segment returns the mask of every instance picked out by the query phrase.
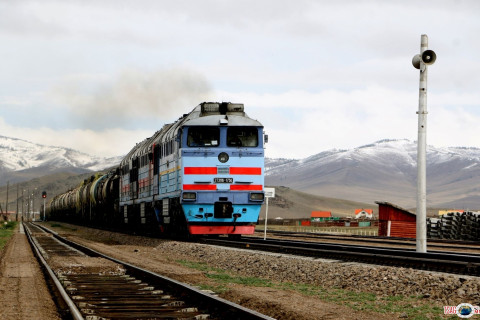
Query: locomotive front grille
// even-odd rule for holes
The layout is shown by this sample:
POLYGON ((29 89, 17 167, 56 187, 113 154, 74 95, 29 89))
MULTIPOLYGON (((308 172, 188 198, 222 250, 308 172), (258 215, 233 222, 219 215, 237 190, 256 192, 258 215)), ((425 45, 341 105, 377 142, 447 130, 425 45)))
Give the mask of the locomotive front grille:
POLYGON ((230 202, 215 202, 214 207, 214 218, 232 218, 233 208, 232 203, 230 202))
POLYGON ((222 175, 227 174, 227 176, 230 172, 230 170, 229 166, 218 166, 217 169, 217 174, 222 175))

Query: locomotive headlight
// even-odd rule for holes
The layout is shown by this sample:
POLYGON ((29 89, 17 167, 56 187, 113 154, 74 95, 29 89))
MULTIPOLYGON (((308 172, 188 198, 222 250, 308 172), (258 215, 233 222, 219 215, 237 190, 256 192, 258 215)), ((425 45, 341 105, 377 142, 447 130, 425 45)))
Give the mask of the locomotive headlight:
POLYGON ((229 157, 227 153, 223 152, 221 152, 218 156, 218 160, 222 163, 226 163, 229 159, 229 157))
POLYGON ((264 201, 264 193, 250 193, 250 201, 264 201))
POLYGON ((194 192, 184 192, 182 195, 182 199, 185 201, 195 201, 196 199, 196 193, 194 192))

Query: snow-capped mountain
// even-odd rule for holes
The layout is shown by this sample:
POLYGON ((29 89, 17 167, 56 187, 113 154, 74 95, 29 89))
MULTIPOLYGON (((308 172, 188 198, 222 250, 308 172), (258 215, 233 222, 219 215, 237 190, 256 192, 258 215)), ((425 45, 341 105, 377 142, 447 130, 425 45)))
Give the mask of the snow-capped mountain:
POLYGON ((117 165, 121 161, 121 157, 104 158, 93 156, 68 148, 42 145, 15 138, 0 136, 0 185, 6 184, 6 180, 10 180, 10 182, 16 182, 56 172, 67 170, 80 173, 92 171, 97 171, 117 165))
MULTIPOLYGON (((417 143, 409 140, 382 140, 369 145, 347 150, 330 150, 302 159, 265 159, 266 177, 265 184, 269 186, 284 186, 317 195, 369 203, 376 201, 388 201, 407 208, 414 208, 416 204, 416 180, 417 172, 416 165, 417 143)), ((427 206, 434 207, 480 210, 480 149, 460 147, 441 148, 427 146, 427 206)), ((0 136, 0 186, 12 183, 23 181, 53 173, 65 171, 73 173, 82 173, 102 170, 119 164, 122 157, 104 158, 89 155, 67 148, 41 145, 18 139, 0 136)))
MULTIPOLYGON (((282 185, 314 194, 331 197, 372 203, 376 201, 389 201, 405 207, 416 207, 416 182, 417 170, 416 166, 417 148, 416 142, 405 140, 383 140, 371 144, 348 150, 331 150, 317 154, 307 158, 298 160, 286 159, 266 159, 266 185, 282 185)), ((480 149, 459 147, 439 148, 427 146, 427 206, 454 207, 458 209, 480 208, 480 149)))

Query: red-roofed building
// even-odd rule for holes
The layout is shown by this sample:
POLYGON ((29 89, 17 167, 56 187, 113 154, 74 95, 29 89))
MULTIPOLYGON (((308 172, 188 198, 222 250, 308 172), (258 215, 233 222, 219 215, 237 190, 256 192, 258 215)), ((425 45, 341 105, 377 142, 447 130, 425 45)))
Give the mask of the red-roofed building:
POLYGON ((316 222, 328 220, 332 218, 332 215, 330 211, 312 211, 311 216, 311 220, 312 222, 316 222))
POLYGON ((355 217, 356 219, 363 218, 367 218, 371 219, 373 216, 373 209, 355 209, 355 217))

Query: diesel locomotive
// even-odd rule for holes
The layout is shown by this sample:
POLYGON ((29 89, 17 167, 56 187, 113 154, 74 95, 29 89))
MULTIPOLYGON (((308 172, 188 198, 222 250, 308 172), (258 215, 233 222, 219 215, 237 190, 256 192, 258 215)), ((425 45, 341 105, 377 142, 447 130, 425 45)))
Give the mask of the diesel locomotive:
POLYGON ((173 123, 165 125, 151 137, 137 144, 123 159, 118 167, 102 175, 95 175, 76 188, 53 198, 48 209, 50 219, 70 221, 90 225, 108 226, 184 235, 225 234, 232 235, 253 234, 264 199, 264 136, 262 124, 246 115, 243 104, 203 102, 173 123))

